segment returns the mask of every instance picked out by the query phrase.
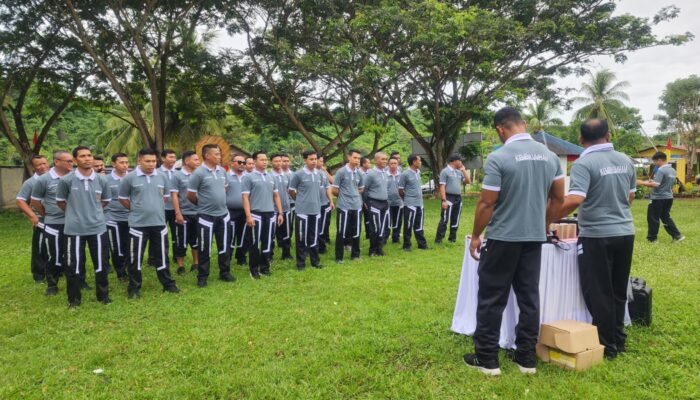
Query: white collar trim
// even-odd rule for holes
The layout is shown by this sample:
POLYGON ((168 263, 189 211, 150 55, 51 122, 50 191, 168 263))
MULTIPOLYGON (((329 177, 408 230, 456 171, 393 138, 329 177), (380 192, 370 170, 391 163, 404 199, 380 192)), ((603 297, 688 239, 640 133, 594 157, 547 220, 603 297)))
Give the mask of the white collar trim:
POLYGON ((155 169, 151 174, 146 174, 140 167, 136 167, 135 171, 137 176, 144 176, 152 177, 156 175, 157 175, 157 173, 155 169))
POLYGON ((614 147, 612 143, 601 143, 603 144, 598 144, 587 147, 581 154, 580 157, 583 157, 588 154, 593 152, 604 151, 610 151, 614 150, 614 147))
POLYGON ((75 175, 78 179, 83 181, 88 180, 92 181, 93 180, 96 178, 96 174, 93 170, 92 173, 90 175, 86 176, 82 175, 77 168, 75 171, 75 175))
POLYGON ((516 141, 525 140, 533 140, 530 134, 526 133, 520 133, 515 135, 514 135, 505 141, 504 145, 508 145, 508 144, 516 141))

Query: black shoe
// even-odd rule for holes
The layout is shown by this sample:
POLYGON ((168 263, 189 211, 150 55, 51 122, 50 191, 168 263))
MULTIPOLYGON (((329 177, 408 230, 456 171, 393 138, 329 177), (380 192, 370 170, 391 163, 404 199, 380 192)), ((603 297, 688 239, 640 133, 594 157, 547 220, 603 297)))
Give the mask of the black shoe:
POLYGON ((242 266, 246 265, 246 260, 244 259, 240 259, 242 260, 237 260, 237 265, 242 266))
POLYGON ((609 361, 610 361, 614 360, 617 356, 618 355, 617 352, 613 351, 611 351, 606 348, 604 352, 604 358, 609 361))
POLYGON ((120 282, 127 283, 129 282, 129 277, 126 275, 122 276, 119 276, 118 279, 120 282))
POLYGON ((104 305, 108 305, 112 303, 112 300, 108 297, 106 297, 103 299, 99 301, 104 305))
POLYGON ((400 242, 400 240, 398 239, 392 239, 392 243, 395 244, 401 243, 400 242))
POLYGON ((427 246, 419 246, 418 249, 421 250, 428 250, 431 248, 427 246))
POLYGON ((618 354, 619 353, 625 353, 626 351, 626 347, 624 343, 620 344, 617 344, 616 346, 618 354))
POLYGON ((452 243, 456 243, 456 239, 448 239, 448 242, 452 243))
POLYGON ((69 303, 68 308, 68 310, 77 310, 80 305, 80 303, 69 303))
POLYGON ((302 271, 305 270, 306 266, 305 268, 305 265, 297 265, 296 267, 298 271, 302 271))
POLYGON ((45 280, 43 279, 34 279, 34 283, 37 284, 41 284, 45 283, 45 280))
POLYGON ((201 279, 197 281, 197 286, 201 288, 207 287, 207 280, 201 279))
POLYGON ((232 275, 230 273, 226 273, 226 274, 220 276, 219 278, 221 281, 230 282, 235 282, 236 280, 236 278, 232 275))
POLYGON ((91 286, 88 285, 87 282, 82 282, 81 285, 81 289, 84 290, 90 290, 92 289, 91 286))
POLYGON ((269 277, 270 275, 271 277, 271 272, 269 270, 265 270, 260 272, 261 274, 269 277))
POLYGON ((509 359, 515 363, 518 367, 521 373, 526 374, 536 374, 536 360, 534 355, 528 356, 522 354, 516 351, 511 350, 506 353, 509 359))
POLYGON ((335 262, 337 264, 343 264, 344 262, 344 260, 340 259, 336 259, 335 262))
POLYGON ((498 361, 487 362, 483 362, 477 358, 476 354, 465 354, 463 357, 464 363, 471 368, 477 369, 479 371, 487 375, 492 376, 499 376, 501 373, 498 363, 498 361))
POLYGON ((437 246, 438 245, 442 243, 442 240, 441 239, 439 240, 436 239, 434 242, 437 246))
POLYGON ((375 253, 377 254, 375 255, 380 256, 385 256, 385 254, 383 250, 384 249, 381 249, 375 253))
POLYGON ((174 293, 172 294, 180 293, 180 290, 177 286, 173 285, 171 286, 165 287, 163 290, 163 292, 174 293))
POLYGON ((318 269, 322 269, 324 266, 321 264, 312 264, 312 267, 318 269))
POLYGON ((290 255, 283 255, 281 258, 281 260, 290 260, 294 258, 290 255))
POLYGON ((252 279, 256 280, 260 280, 261 278, 259 273, 257 272, 250 272, 250 275, 252 279))
POLYGON ((196 264, 192 264, 190 268, 190 272, 197 271, 198 269, 198 265, 196 264))
POLYGON ((411 250, 411 249, 409 246, 408 248, 404 247, 402 250, 405 252, 410 252, 411 250))
POLYGON ((137 299, 141 297, 140 292, 139 290, 131 290, 133 291, 128 291, 128 299, 137 299))
POLYGON ((45 291, 45 295, 48 296, 52 296, 57 295, 58 291, 57 287, 47 287, 45 291))
POLYGON ((351 261, 360 261, 361 259, 361 257, 359 256, 355 256, 357 257, 351 257, 351 261))
POLYGON ((177 273, 179 275, 184 275, 186 272, 186 270, 184 266, 180 266, 179 268, 178 266, 177 273))

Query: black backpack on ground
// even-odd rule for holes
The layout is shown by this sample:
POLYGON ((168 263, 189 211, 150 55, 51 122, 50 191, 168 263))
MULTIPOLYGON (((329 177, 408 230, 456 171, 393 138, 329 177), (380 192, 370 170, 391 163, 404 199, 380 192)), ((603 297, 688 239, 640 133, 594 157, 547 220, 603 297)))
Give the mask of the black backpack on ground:
POLYGON ((630 277, 633 300, 628 302, 628 308, 630 317, 633 324, 637 325, 650 326, 652 321, 652 289, 646 286, 646 282, 644 279, 636 277, 630 277))

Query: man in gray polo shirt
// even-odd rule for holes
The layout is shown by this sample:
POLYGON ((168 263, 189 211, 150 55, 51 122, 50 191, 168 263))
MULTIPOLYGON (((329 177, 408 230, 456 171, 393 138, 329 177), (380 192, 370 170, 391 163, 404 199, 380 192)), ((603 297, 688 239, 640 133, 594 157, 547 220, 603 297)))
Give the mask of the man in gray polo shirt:
POLYGON ((610 359, 625 351, 624 317, 629 277, 632 260, 635 230, 630 207, 636 191, 636 171, 631 159, 623 153, 615 151, 610 141, 607 120, 589 119, 582 124, 580 130, 580 141, 586 149, 572 166, 570 189, 563 206, 554 219, 559 219, 579 208, 578 221, 579 228, 578 251, 579 273, 583 296, 594 324, 597 328, 600 341, 605 347, 605 356, 610 359))
POLYGON ((53 153, 53 167, 36 181, 32 189, 31 198, 31 206, 44 217, 44 245, 47 263, 46 276, 47 284, 46 295, 50 296, 58 294, 57 284, 63 270, 65 247, 64 224, 64 213, 56 203, 56 192, 59 180, 71 171, 73 164, 73 157, 68 151, 58 150, 53 153))
POLYGON ((156 169, 157 161, 157 154, 155 150, 146 148, 139 151, 137 161, 138 167, 122 179, 119 188, 119 199, 123 206, 130 210, 129 217, 129 252, 128 267, 129 283, 127 291, 130 299, 139 298, 142 285, 142 271, 143 257, 146 246, 150 241, 150 247, 154 249, 153 256, 153 262, 156 267, 157 276, 165 291, 175 293, 180 292, 170 274, 168 251, 168 230, 166 224, 164 209, 165 200, 172 195, 177 195, 177 189, 170 186, 170 181, 166 175, 156 169))
POLYGON ((383 248, 385 236, 385 231, 388 227, 389 218, 388 209, 388 178, 385 169, 388 158, 386 154, 382 152, 375 153, 375 167, 369 170, 365 178, 364 185, 364 192, 367 196, 367 205, 369 213, 369 226, 370 241, 369 256, 384 256, 383 248))
POLYGON ((123 153, 116 153, 111 156, 112 172, 106 178, 112 195, 110 203, 104 209, 112 263, 118 278, 121 281, 128 281, 127 268, 127 245, 129 238, 129 228, 128 224, 129 210, 122 205, 118 198, 120 181, 128 174, 129 160, 127 155, 123 153))
POLYGON ((415 154, 411 154, 408 158, 409 168, 401 174, 398 185, 399 192, 404 202, 404 215, 403 248, 406 252, 411 249, 411 240, 412 232, 415 236, 418 248, 422 250, 428 249, 427 242, 424 235, 424 208, 423 203, 421 174, 420 173, 422 162, 421 157, 415 154))
POLYGON ((42 216, 30 206, 31 198, 31 194, 33 187, 41 175, 45 174, 49 169, 46 157, 42 155, 34 155, 31 160, 31 163, 35 173, 28 179, 24 181, 16 197, 16 205, 23 213, 32 225, 33 231, 31 250, 31 272, 35 283, 43 283, 45 279, 47 266, 46 255, 42 250, 44 222, 42 216))
POLYGON ((515 342, 517 349, 512 358, 522 373, 536 373, 535 346, 539 332, 539 286, 541 247, 546 238, 546 227, 561 207, 564 195, 564 174, 561 169, 558 157, 543 145, 535 141, 526 133, 526 125, 518 111, 509 106, 497 111, 494 117, 495 129, 504 145, 489 155, 485 167, 481 196, 476 208, 474 226, 469 250, 472 257, 480 261, 478 269, 479 280, 476 329, 473 337, 476 354, 465 354, 464 361, 467 365, 489 375, 500 375, 498 356, 501 320, 511 288, 515 293, 519 309, 517 336, 515 342), (482 249, 480 235, 487 226, 486 243, 482 249))
POLYGON ((468 173, 462 162, 462 157, 458 154, 453 154, 447 158, 447 165, 441 172, 439 178, 439 193, 441 200, 441 218, 438 225, 435 241, 436 244, 441 243, 446 233, 448 224, 450 229, 448 241, 455 243, 460 220, 462 205, 461 191, 462 185, 470 183, 470 178, 468 173))
POLYGON ((89 148, 84 146, 78 146, 73 150, 72 154, 77 167, 75 171, 61 178, 56 189, 56 203, 65 213, 65 224, 64 231, 66 243, 65 259, 66 263, 65 272, 67 284, 67 293, 69 308, 77 308, 81 303, 81 276, 85 276, 85 264, 86 260, 85 245, 88 245, 94 269, 96 288, 96 299, 103 304, 110 304, 111 300, 108 295, 108 274, 109 252, 103 209, 111 199, 110 189, 104 176, 98 175, 92 168, 93 157, 89 148))
POLYGON ((197 206, 199 230, 200 228, 198 277, 197 286, 206 287, 209 274, 212 244, 212 240, 215 236, 218 253, 219 279, 225 282, 234 282, 235 278, 230 272, 229 245, 230 229, 229 222, 230 218, 226 203, 226 194, 228 183, 225 170, 221 167, 221 151, 218 145, 208 144, 202 147, 203 164, 193 172, 188 183, 188 192, 187 197, 189 201, 197 206))
MULTIPOLYGON (((164 149, 160 154, 161 164, 159 171, 161 172, 169 179, 171 187, 176 187, 176 183, 174 181, 175 173, 176 171, 174 167, 177 160, 177 156, 174 150, 170 149, 164 149)), ((165 215, 167 224, 170 229, 170 234, 172 239, 173 257, 175 257, 175 253, 177 246, 176 241, 177 235, 175 234, 176 230, 176 225, 184 222, 181 218, 177 218, 176 211, 171 200, 176 196, 172 196, 172 198, 169 198, 165 204, 165 215)), ((150 254, 148 258, 152 258, 150 254)))
POLYGON ((319 235, 319 254, 326 254, 326 246, 330 241, 330 236, 329 232, 331 216, 334 206, 332 200, 332 194, 330 186, 333 176, 329 173, 325 167, 325 157, 322 155, 318 155, 317 160, 317 171, 320 177, 319 184, 319 192, 321 205, 319 235))
POLYGON ((658 168, 651 181, 639 181, 638 184, 652 188, 647 214, 648 229, 647 240, 652 243, 656 242, 659 229, 659 219, 663 224, 664 228, 668 234, 672 237, 674 242, 679 242, 685 239, 678 229, 670 214, 673 203, 673 194, 672 189, 676 182, 676 172, 667 161, 667 155, 662 152, 657 152, 652 157, 653 162, 658 168))
POLYGON ((297 205, 296 216, 296 264, 298 270, 304 270, 307 253, 310 259, 312 267, 321 268, 318 249, 319 239, 320 212, 321 208, 320 199, 318 195, 320 176, 316 169, 318 155, 313 151, 304 151, 302 155, 306 166, 293 174, 289 186, 289 195, 294 198, 297 205))
POLYGON ((268 160, 265 151, 254 152, 252 157, 255 161, 255 168, 253 172, 245 175, 242 181, 243 208, 246 215, 246 223, 252 230, 252 243, 250 247, 249 263, 251 279, 260 279, 260 274, 270 276, 270 262, 275 226, 283 222, 283 211, 278 187, 272 175, 266 171, 268 160))
MULTIPOLYGON (((290 203, 290 196, 288 195, 289 183, 291 177, 289 173, 283 170, 283 160, 286 155, 280 154, 274 154, 271 156, 272 170, 271 174, 274 179, 278 189, 283 211, 283 220, 282 224, 277 226, 275 235, 277 240, 277 244, 282 250, 282 260, 291 259, 291 239, 293 219, 290 203)), ((288 157, 286 157, 288 166, 289 161, 288 157)))
POLYGON ((398 166, 400 161, 394 157, 388 160, 387 181, 388 200, 389 210, 389 224, 385 230, 385 240, 391 235, 392 239, 392 243, 400 243, 400 234, 403 218, 403 202, 399 192, 399 182, 401 174, 398 166))
POLYGON ((359 151, 355 150, 349 150, 348 152, 346 165, 338 169, 333 179, 332 188, 333 193, 337 197, 336 204, 337 215, 336 222, 336 234, 335 253, 336 263, 343 263, 345 241, 349 242, 351 247, 351 259, 360 259, 361 212, 363 205, 361 194, 364 188, 362 174, 358 168, 361 156, 359 151))
POLYGON ((196 270, 199 262, 198 239, 199 233, 197 211, 196 206, 187 199, 187 190, 190 177, 195 170, 200 166, 199 156, 193 151, 184 151, 181 157, 183 163, 181 170, 175 172, 173 181, 178 192, 178 198, 179 206, 182 217, 182 223, 176 223, 174 235, 175 237, 174 243, 175 243, 174 253, 178 267, 177 274, 182 276, 185 272, 184 259, 186 255, 188 244, 192 252, 192 260, 191 271, 196 270))
POLYGON ((242 190, 242 181, 243 177, 246 173, 245 168, 246 161, 244 156, 237 154, 233 156, 228 175, 229 188, 226 195, 227 207, 229 211, 231 228, 230 245, 230 250, 229 260, 235 254, 236 260, 238 265, 246 265, 246 252, 252 241, 252 231, 246 224, 246 216, 243 209, 242 190))

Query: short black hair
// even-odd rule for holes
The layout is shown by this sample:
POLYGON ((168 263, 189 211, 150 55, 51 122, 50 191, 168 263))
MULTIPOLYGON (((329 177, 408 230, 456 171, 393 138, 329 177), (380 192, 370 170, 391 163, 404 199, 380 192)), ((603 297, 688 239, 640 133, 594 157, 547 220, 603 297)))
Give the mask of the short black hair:
POLYGON ((289 158, 289 155, 286 153, 279 153, 279 156, 285 158, 289 158))
POLYGON ((149 155, 157 156, 157 151, 151 148, 142 148, 138 153, 138 158, 140 158, 144 156, 149 155))
POLYGON ((245 158, 246 162, 250 159, 254 161, 256 159, 251 156, 249 156, 245 158))
POLYGON ((407 160, 409 166, 413 164, 417 159, 420 159, 420 156, 416 154, 410 154, 407 160))
POLYGON ((183 163, 189 158, 194 155, 196 155, 196 153, 195 152, 191 150, 187 150, 182 153, 181 158, 183 163))
POLYGON ((79 151, 84 150, 86 150, 91 151, 89 147, 85 146, 78 146, 74 148, 72 152, 72 155, 75 159, 77 156, 79 151))
POLYGON ((666 153, 659 151, 658 151, 652 156, 652 160, 662 160, 666 161, 667 160, 667 156, 666 153))
POLYGON ((233 160, 237 157, 241 157, 244 158, 245 161, 246 157, 246 156, 242 154, 238 153, 235 153, 231 155, 231 160, 233 160))
POLYGON ((32 160, 37 159, 45 159, 46 157, 46 156, 39 154, 36 154, 32 155, 32 160))
POLYGON ((463 161, 463 157, 460 154, 456 153, 452 153, 447 159, 447 163, 450 163, 456 161, 463 161))
POLYGON ((174 150, 170 149, 165 149, 161 151, 160 156, 163 158, 170 154, 176 154, 176 152, 174 150))
POLYGON ((211 149, 216 149, 214 148, 220 149, 219 145, 210 143, 203 146, 201 152, 202 158, 205 158, 208 153, 210 150, 211 149))
POLYGON ((309 156, 313 155, 317 155, 318 156, 317 152, 313 150, 305 150, 307 151, 303 151, 302 154, 303 159, 306 160, 309 156))
POLYGON ((607 119, 602 119, 592 118, 586 120, 581 124, 580 131, 581 136, 585 142, 592 142, 597 141, 605 137, 609 130, 607 119))
MULTIPOLYGON (((274 153, 269 156, 270 158, 270 160, 272 160, 279 157, 280 158, 281 158, 284 156, 280 153, 274 153)), ((254 158, 256 158, 255 155, 254 158)))
POLYGON ((398 151, 392 151, 390 154, 390 158, 394 158, 394 156, 400 156, 400 152, 398 151))
POLYGON ((119 153, 114 153, 111 157, 111 161, 114 162, 116 162, 118 158, 127 157, 128 159, 128 157, 125 153, 117 152, 119 153))
POLYGON ((96 160, 100 161, 104 161, 104 157, 100 156, 94 156, 93 159, 96 160))
POLYGON ((363 157, 365 156, 361 157, 360 164, 361 165, 365 163, 366 161, 370 161, 368 157, 363 157))
POLYGON ((349 149, 347 155, 348 153, 348 156, 356 153, 356 154, 360 155, 362 154, 359 150, 355 149, 349 149))
POLYGON ((322 154, 321 153, 317 153, 317 158, 320 159, 324 159, 324 161, 326 157, 322 154))
POLYGON ((254 152, 251 157, 254 161, 257 160, 258 156, 262 154, 267 155, 267 152, 263 150, 259 150, 259 151, 254 152))
POLYGON ((509 125, 515 123, 522 123, 523 121, 520 112, 516 109, 512 107, 503 107, 495 113, 494 118, 494 126, 505 125, 509 125))

